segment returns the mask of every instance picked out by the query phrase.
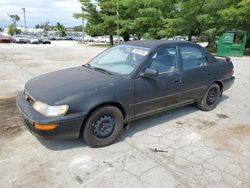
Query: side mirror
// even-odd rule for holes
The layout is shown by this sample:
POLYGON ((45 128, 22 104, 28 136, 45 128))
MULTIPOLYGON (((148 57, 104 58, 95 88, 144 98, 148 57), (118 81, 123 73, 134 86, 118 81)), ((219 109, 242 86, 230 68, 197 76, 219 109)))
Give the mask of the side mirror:
POLYGON ((145 77, 149 77, 149 78, 158 76, 159 73, 158 70, 149 68, 147 68, 144 72, 140 74, 140 76, 145 77))

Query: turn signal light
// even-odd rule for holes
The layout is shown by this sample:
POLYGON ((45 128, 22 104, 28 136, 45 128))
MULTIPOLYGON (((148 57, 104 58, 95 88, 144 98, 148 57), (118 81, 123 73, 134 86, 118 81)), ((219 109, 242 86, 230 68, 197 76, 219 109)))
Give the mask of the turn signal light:
POLYGON ((57 128, 57 124, 43 124, 35 123, 35 128, 41 130, 52 130, 56 128, 57 128))

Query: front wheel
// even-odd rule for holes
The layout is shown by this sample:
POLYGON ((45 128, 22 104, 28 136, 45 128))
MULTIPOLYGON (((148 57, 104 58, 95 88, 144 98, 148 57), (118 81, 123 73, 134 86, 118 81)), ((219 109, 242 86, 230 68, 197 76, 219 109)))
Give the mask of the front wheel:
POLYGON ((202 110, 205 111, 210 111, 216 108, 220 98, 221 93, 220 88, 218 85, 218 84, 215 83, 213 84, 208 88, 206 93, 204 97, 198 102, 197 103, 197 107, 202 110))
POLYGON ((124 122, 123 115, 119 109, 113 106, 104 106, 97 109, 91 113, 86 122, 85 126, 83 130, 83 138, 88 145, 92 147, 99 147, 106 146, 112 144, 121 133, 123 129, 124 122))

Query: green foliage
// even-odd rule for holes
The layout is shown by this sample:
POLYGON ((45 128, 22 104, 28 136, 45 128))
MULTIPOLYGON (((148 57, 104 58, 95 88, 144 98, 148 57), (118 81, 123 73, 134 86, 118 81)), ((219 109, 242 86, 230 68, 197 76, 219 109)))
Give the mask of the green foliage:
POLYGON ((100 35, 116 35, 118 33, 128 40, 128 35, 135 35, 139 38, 149 38, 156 39, 178 35, 187 35, 191 40, 191 36, 198 36, 203 35, 207 37, 210 41, 214 41, 215 37, 216 36, 221 34, 227 30, 234 30, 234 29, 247 31, 250 37, 250 24, 249 20, 250 16, 250 0, 166 0, 98 0, 94 1, 86 0, 79 0, 82 2, 84 14, 80 13, 73 14, 76 19, 83 18, 88 20, 85 30, 87 33, 93 36, 100 35))
POLYGON ((12 24, 11 23, 8 27, 8 34, 12 36, 16 34, 22 33, 21 32, 21 31, 17 29, 16 25, 12 24))
POLYGON ((46 22, 36 25, 35 28, 39 29, 43 29, 47 31, 54 30, 55 28, 55 26, 51 26, 49 22, 50 21, 46 21, 46 22))
POLYGON ((66 30, 64 26, 58 22, 57 21, 57 26, 56 24, 55 28, 59 34, 60 37, 65 37, 66 35, 66 30))
POLYGON ((82 25, 77 25, 79 26, 74 26, 73 29, 75 32, 81 32, 82 30, 82 25))
POLYGON ((18 21, 20 20, 20 17, 18 15, 14 14, 13 15, 9 15, 9 16, 11 19, 14 25, 16 26, 18 21))

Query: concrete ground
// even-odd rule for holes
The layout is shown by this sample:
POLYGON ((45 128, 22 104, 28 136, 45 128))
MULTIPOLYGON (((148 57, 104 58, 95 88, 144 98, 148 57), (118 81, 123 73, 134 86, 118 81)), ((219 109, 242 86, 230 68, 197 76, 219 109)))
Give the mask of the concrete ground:
POLYGON ((53 42, 52 45, 34 45, 0 44, 0 149, 0 187, 124 187, 179 187, 241 187, 246 188, 250 187, 250 73, 250 57, 234 58, 236 82, 232 88, 224 93, 220 103, 216 109, 210 112, 201 112, 193 105, 188 106, 156 115, 134 122, 129 130, 124 131, 120 139, 114 144, 107 147, 95 149, 88 147, 82 140, 65 140, 57 141, 39 140, 30 134, 23 126, 18 116, 15 105, 15 96, 18 90, 22 90, 26 81, 35 76, 47 72, 83 64, 105 48, 93 47, 79 45, 74 42, 53 42))

